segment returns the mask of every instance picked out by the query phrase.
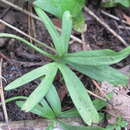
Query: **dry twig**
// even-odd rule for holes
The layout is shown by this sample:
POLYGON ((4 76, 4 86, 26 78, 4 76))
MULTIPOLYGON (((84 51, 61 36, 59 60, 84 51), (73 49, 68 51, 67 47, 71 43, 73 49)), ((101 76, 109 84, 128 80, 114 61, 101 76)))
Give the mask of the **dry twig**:
POLYGON ((118 26, 120 30, 121 29, 130 30, 130 27, 126 26, 127 27, 122 26, 118 26))
POLYGON ((121 42, 124 46, 128 46, 128 45, 125 40, 112 29, 108 26, 110 25, 108 25, 98 17, 88 8, 86 7, 84 8, 87 13, 93 17, 102 25, 110 32, 119 40, 121 41, 121 42))
POLYGON ((6 123, 9 129, 8 121, 9 123, 8 118, 8 116, 5 102, 4 94, 2 82, 2 77, 1 79, 2 75, 2 64, 3 60, 4 59, 0 58, 0 94, 2 105, 3 110, 6 123))
POLYGON ((117 21, 119 21, 128 25, 129 25, 126 21, 119 18, 118 17, 108 13, 109 12, 107 12, 103 10, 101 10, 101 13, 117 21))
POLYGON ((82 49, 85 50, 91 50, 91 49, 90 45, 85 42, 85 37, 84 33, 81 34, 82 42, 82 49))
POLYGON ((88 93, 93 96, 103 101, 107 102, 107 100, 97 95, 91 91, 87 90, 88 93))

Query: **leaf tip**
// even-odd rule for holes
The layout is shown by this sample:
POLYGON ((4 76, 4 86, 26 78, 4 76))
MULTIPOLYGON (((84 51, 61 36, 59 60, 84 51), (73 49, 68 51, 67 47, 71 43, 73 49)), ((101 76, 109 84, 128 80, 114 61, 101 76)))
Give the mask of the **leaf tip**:
POLYGON ((7 91, 11 90, 11 87, 12 86, 8 85, 3 89, 7 91))

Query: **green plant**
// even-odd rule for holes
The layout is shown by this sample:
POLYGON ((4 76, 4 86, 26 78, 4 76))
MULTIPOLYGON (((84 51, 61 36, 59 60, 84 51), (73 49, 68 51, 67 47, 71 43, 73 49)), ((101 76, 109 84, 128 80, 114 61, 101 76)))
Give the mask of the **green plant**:
MULTIPOLYGON (((60 121, 60 118, 64 118, 79 117, 79 114, 77 110, 73 108, 69 110, 62 112, 61 109, 61 105, 60 100, 55 87, 53 85, 49 90, 49 91, 45 97, 32 109, 33 110, 28 111, 39 116, 43 118, 46 118, 50 120, 50 124, 49 124, 47 129, 45 130, 50 130, 54 129, 56 124, 58 123, 64 130, 71 130, 75 129, 80 130, 87 130, 85 129, 92 130, 104 130, 103 128, 95 126, 95 127, 76 126, 72 126, 63 122, 64 121, 60 121)), ((18 96, 16 97, 12 97, 8 99, 5 100, 6 103, 17 100, 16 103, 18 107, 22 108, 23 104, 24 104, 27 97, 22 96, 18 96), (20 100, 22 101, 17 101, 20 100)), ((96 98, 93 102, 94 105, 97 110, 98 111, 107 105, 107 103, 101 100, 97 99, 96 98)), ((0 105, 2 104, 1 102, 0 105)), ((101 113, 100 115, 102 116, 101 113)))
POLYGON ((68 53, 69 40, 70 38, 72 26, 72 21, 71 16, 69 11, 66 11, 63 16, 62 21, 62 30, 61 35, 57 32, 54 26, 51 21, 41 8, 35 7, 35 10, 38 15, 43 22, 51 36, 56 50, 56 54, 54 55, 51 54, 35 46, 31 43, 20 37, 11 34, 3 33, 0 34, 0 37, 8 37, 17 39, 25 43, 40 53, 52 59, 54 62, 47 64, 29 72, 6 86, 5 90, 10 90, 15 89, 27 83, 40 78, 41 82, 38 86, 31 94, 27 99, 23 105, 21 109, 27 112, 32 110, 47 94, 52 88, 53 81, 55 77, 58 70, 62 73, 64 80, 70 96, 75 106, 85 123, 89 125, 99 122, 99 115, 90 98, 86 90, 86 89, 82 83, 76 75, 69 67, 68 65, 72 66, 74 68, 80 72, 95 79, 99 81, 107 81, 115 85, 120 84, 127 84, 128 82, 128 77, 122 74, 116 70, 111 67, 108 66, 115 63, 116 63, 127 57, 130 53, 130 47, 128 47, 119 52, 117 52, 107 49, 103 50, 83 51, 78 52, 74 53, 68 53))
POLYGON ((105 7, 114 7, 118 5, 121 5, 125 7, 130 7, 130 0, 105 0, 102 2, 102 6, 105 7))
POLYGON ((106 130, 120 130, 128 125, 128 122, 123 119, 122 117, 118 117, 116 120, 116 123, 114 124, 109 124, 106 128, 106 130))
POLYGON ((81 32, 85 31, 85 18, 84 18, 82 10, 85 5, 85 0, 35 0, 33 4, 38 7, 52 14, 61 19, 62 19, 63 13, 68 10, 70 11, 72 15, 73 23, 74 26, 73 26, 76 31, 81 32))

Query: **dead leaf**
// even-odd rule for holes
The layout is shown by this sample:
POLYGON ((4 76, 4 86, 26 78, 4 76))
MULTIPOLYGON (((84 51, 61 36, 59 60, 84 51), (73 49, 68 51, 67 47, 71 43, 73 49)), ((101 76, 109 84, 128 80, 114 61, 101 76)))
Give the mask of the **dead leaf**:
MULTIPOLYGON (((110 101, 110 102, 112 105, 109 104, 106 109, 105 111, 111 115, 111 118, 107 121, 111 124, 114 124, 116 120, 117 117, 121 116, 125 120, 127 121, 129 125, 128 124, 127 128, 130 129, 130 94, 129 96, 130 90, 129 86, 130 84, 126 87, 127 86, 123 87, 125 86, 118 86, 116 87, 106 82, 102 82, 101 89, 107 94, 111 92, 113 93, 113 96, 111 100, 110 101)), ((130 66, 129 65, 120 70, 123 73, 127 75, 128 75, 130 70, 130 66)))
POLYGON ((56 25, 56 27, 61 28, 61 21, 55 18, 52 19, 54 25, 56 25))
POLYGON ((61 102, 62 102, 64 98, 67 94, 67 90, 65 86, 61 86, 58 90, 58 94, 60 98, 61 102))
POLYGON ((125 14, 123 14, 123 16, 128 24, 130 25, 130 17, 125 14))

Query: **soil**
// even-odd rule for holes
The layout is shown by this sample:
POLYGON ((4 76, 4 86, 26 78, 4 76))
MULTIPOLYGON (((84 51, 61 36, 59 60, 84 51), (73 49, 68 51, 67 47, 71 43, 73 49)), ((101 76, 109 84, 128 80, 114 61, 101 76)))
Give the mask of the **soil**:
MULTIPOLYGON (((35 52, 28 47, 18 41, 11 39, 2 39, 1 37, 0 42, 0 55, 4 57, 3 65, 2 70, 3 77, 7 80, 7 84, 6 82, 3 83, 3 87, 4 86, 22 75, 27 72, 28 72, 37 67, 45 64, 51 61, 47 58, 35 52)), ((85 41, 85 45, 84 46, 79 43, 75 42, 70 46, 70 51, 74 51, 85 50, 89 47, 88 46, 92 49, 104 49, 104 48, 116 50, 120 50, 124 48, 124 45, 107 30, 95 20, 95 19, 84 12, 86 17, 87 29, 87 30, 84 34, 85 41)), ((8 9, 0 7, 0 17, 16 27, 22 30, 27 33, 28 33, 30 29, 30 35, 34 36, 41 41, 42 41, 49 44, 47 45, 51 45, 51 39, 43 25, 39 22, 35 20, 33 21, 35 26, 34 30, 31 28, 29 28, 29 17, 28 17, 24 14, 12 8, 7 7, 10 9, 5 13, 5 11, 8 9)), ((112 19, 107 16, 103 15, 101 12, 101 7, 92 2, 90 2, 88 7, 99 17, 103 20, 126 41, 129 43, 130 39, 130 30, 122 29, 119 28, 119 26, 123 26, 125 29, 125 25, 122 22, 112 19)), ((12 102, 7 104, 7 108, 9 119, 10 120, 23 120, 27 119, 27 120, 39 118, 39 117, 30 113, 26 113, 22 112, 21 111, 15 104, 15 102, 12 102)), ((27 96, 35 89, 38 82, 39 81, 34 81, 17 89, 10 91, 5 91, 5 98, 8 98, 14 96, 27 96)), ((62 101, 63 109, 64 110, 71 108, 73 105, 67 93, 63 83, 58 79, 60 79, 60 75, 59 74, 56 78, 55 82, 56 86, 62 101)), ((111 9, 102 9, 110 13, 123 19, 123 14, 130 16, 127 12, 127 11, 121 8, 115 8, 111 9)), ((94 86, 90 78, 89 78, 78 73, 76 74, 80 75, 83 82, 86 86, 89 89, 93 90, 94 86)), ((15 34, 23 37, 23 36, 13 30, 6 27, 4 25, 0 24, 0 32, 6 32, 15 34)), ((113 67, 120 68, 121 68, 130 64, 130 57, 127 58, 113 67)), ((0 120, 3 121, 4 119, 2 108, 0 108, 1 112, 0 113, 0 120)), ((81 39, 81 35, 76 33, 77 32, 72 33, 81 39)), ((25 8, 29 10, 28 6, 26 4, 24 8, 25 8)), ((32 23, 30 23, 31 25, 32 27, 32 23)))

